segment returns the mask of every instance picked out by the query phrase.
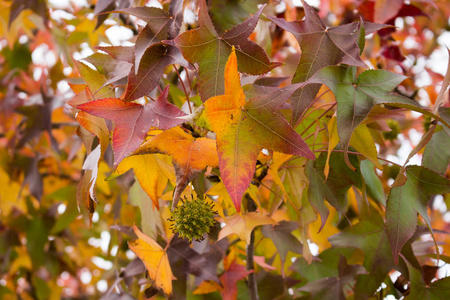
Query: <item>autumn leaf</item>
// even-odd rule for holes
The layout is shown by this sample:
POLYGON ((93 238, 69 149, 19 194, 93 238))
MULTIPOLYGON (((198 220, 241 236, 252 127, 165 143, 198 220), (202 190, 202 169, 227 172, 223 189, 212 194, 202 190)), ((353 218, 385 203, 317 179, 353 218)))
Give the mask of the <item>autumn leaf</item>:
POLYGON ((224 288, 220 290, 221 296, 222 294, 222 299, 229 300, 233 300, 237 299, 238 292, 237 287, 237 282, 246 278, 249 274, 253 272, 254 270, 247 271, 245 266, 235 263, 237 262, 232 262, 224 274, 220 276, 220 280, 224 288))
POLYGON ((13 22, 19 15, 22 11, 26 9, 30 9, 35 13, 40 16, 44 18, 44 24, 48 23, 49 19, 49 13, 46 2, 44 1, 39 1, 37 2, 25 0, 13 0, 10 9, 10 13, 9 17, 8 28, 10 28, 13 22))
POLYGON ((413 235, 416 230, 417 224, 417 215, 419 214, 425 221, 431 231, 431 224, 427 210, 427 204, 430 196, 438 194, 450 193, 450 180, 437 173, 420 166, 407 166, 404 174, 400 172, 390 191, 387 202, 386 211, 386 226, 389 239, 392 248, 392 252, 396 265, 398 262, 399 254, 403 246, 413 235))
POLYGON ((123 97, 123 101, 131 101, 146 95, 154 89, 158 85, 166 67, 172 64, 180 64, 186 67, 190 67, 184 59, 178 49, 174 46, 161 43, 157 43, 148 47, 143 54, 138 68, 136 73, 132 70, 129 75, 127 88, 123 97))
POLYGON ((277 89, 273 93, 246 101, 237 69, 237 62, 236 53, 232 51, 225 69, 225 94, 208 99, 204 104, 203 117, 211 130, 217 134, 217 149, 219 157, 219 166, 222 179, 232 199, 237 211, 240 211, 241 198, 249 185, 254 173, 259 152, 264 148, 288 154, 300 155, 314 160, 314 155, 303 140, 277 111, 298 86, 292 85, 286 88, 277 89))
POLYGON ((264 50, 258 45, 248 38, 253 31, 264 8, 263 5, 253 16, 242 23, 225 32, 222 36, 218 35, 210 18, 205 0, 199 0, 199 28, 185 32, 178 36, 174 41, 175 45, 179 48, 186 60, 193 64, 198 62, 199 66, 199 92, 202 100, 224 93, 225 88, 223 84, 224 80, 224 72, 227 59, 231 52, 232 45, 236 48, 240 71, 248 74, 257 75, 266 73, 281 64, 270 62, 264 50))
POLYGON ((113 136, 114 162, 115 166, 125 157, 132 152, 137 149, 144 139, 151 127, 156 127, 162 129, 167 129, 175 126, 183 122, 182 117, 186 115, 176 107, 167 101, 169 86, 166 86, 163 92, 156 101, 149 103, 151 104, 141 105, 136 103, 126 102, 117 98, 106 98, 79 105, 78 104, 77 108, 90 114, 114 121, 115 125, 113 136))
POLYGON ((169 38, 172 39, 177 36, 181 26, 182 18, 182 10, 183 6, 182 1, 170 1, 169 13, 158 7, 134 7, 117 10, 113 12, 125 13, 139 18, 145 22, 146 24, 139 33, 136 40, 135 49, 135 62, 136 73, 140 65, 140 62, 147 48, 153 44, 158 43, 169 38))
POLYGON ((172 156, 175 170, 177 184, 173 196, 173 202, 172 207, 176 207, 182 192, 188 184, 208 166, 213 167, 218 167, 218 159, 216 149, 216 141, 206 138, 199 138, 195 139, 191 134, 187 133, 180 127, 174 127, 154 137, 143 144, 132 154, 136 155, 140 155, 148 153, 160 153, 172 156))
POLYGON ((276 225, 266 225, 262 226, 262 232, 265 237, 270 238, 275 245, 277 249, 283 263, 286 261, 287 255, 289 251, 295 253, 302 254, 302 245, 298 239, 291 232, 299 228, 299 223, 291 221, 283 221, 276 225))
POLYGON ((137 240, 130 241, 128 244, 129 248, 142 260, 148 273, 150 278, 155 282, 156 287, 163 290, 166 295, 170 295, 172 292, 172 280, 175 279, 172 272, 166 250, 161 247, 157 242, 144 234, 134 225, 133 229, 138 238, 137 240))
POLYGON ((112 175, 113 176, 118 176, 126 172, 130 169, 133 169, 136 177, 140 184, 152 201, 153 205, 159 209, 159 199, 167 185, 168 179, 175 181, 173 177, 173 167, 172 169, 170 158, 158 155, 148 154, 143 155, 135 155, 124 158, 120 163, 112 175))
POLYGON ((272 218, 260 214, 255 212, 250 212, 243 215, 239 214, 235 214, 231 216, 225 218, 224 222, 226 223, 225 227, 220 231, 218 239, 221 239, 231 234, 237 234, 239 238, 249 244, 250 240, 250 235, 253 229, 258 226, 263 225, 270 224, 272 225, 276 223, 272 218))
POLYGON ((105 81, 99 89, 100 89, 109 84, 115 83, 121 79, 125 78, 130 72, 132 67, 131 63, 121 60, 117 60, 109 55, 101 53, 97 53, 82 59, 85 61, 90 63, 94 65, 100 73, 105 76, 107 80, 105 81))
MULTIPOLYGON (((302 51, 302 54, 293 79, 291 83, 297 83, 304 82, 313 76, 316 72, 325 67, 339 64, 343 64, 362 67, 367 67, 360 57, 360 51, 357 42, 361 23, 357 22, 333 27, 327 27, 320 18, 315 9, 302 0, 303 5, 305 12, 305 19, 302 21, 295 21, 289 22, 281 18, 267 17, 272 21, 283 29, 293 34, 297 40, 302 51)), ((316 95, 320 88, 320 84, 311 84, 295 92, 291 99, 292 109, 292 117, 291 124, 296 124, 304 111, 309 105, 316 95)), ((365 36, 385 27, 384 25, 364 22, 365 36)))

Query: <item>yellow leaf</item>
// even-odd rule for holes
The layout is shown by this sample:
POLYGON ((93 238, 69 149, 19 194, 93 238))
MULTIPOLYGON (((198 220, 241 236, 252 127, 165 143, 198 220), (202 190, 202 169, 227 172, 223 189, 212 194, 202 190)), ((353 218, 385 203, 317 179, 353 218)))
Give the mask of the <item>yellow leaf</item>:
POLYGON ((162 289, 165 294, 170 295, 172 292, 172 280, 175 279, 172 273, 167 254, 165 250, 155 241, 141 232, 136 226, 133 226, 134 231, 138 237, 138 239, 128 243, 129 247, 143 262, 148 272, 150 278, 154 281, 157 288, 162 289))
POLYGON ((258 226, 262 225, 271 224, 275 224, 275 221, 271 218, 267 216, 264 216, 259 213, 255 212, 251 212, 244 215, 239 214, 235 214, 229 217, 226 217, 225 220, 226 226, 220 231, 218 239, 221 239, 231 234, 237 234, 240 239, 244 241, 248 244, 250 243, 250 235, 253 229, 258 226))
POLYGON ((284 186, 283 182, 278 173, 281 166, 283 164, 289 159, 293 156, 292 155, 274 151, 273 155, 272 162, 269 167, 268 174, 271 175, 274 181, 282 191, 285 196, 285 201, 289 197, 287 192, 284 186))
POLYGON ((171 161, 169 157, 163 155, 153 154, 148 154, 144 155, 137 155, 126 157, 118 166, 112 176, 123 174, 132 168, 141 186, 152 200, 154 206, 159 208, 158 200, 163 193, 167 184, 167 180, 175 181, 173 169, 171 165, 171 161))
POLYGON ((375 145, 375 143, 369 130, 365 124, 360 124, 355 130, 351 137, 350 141, 350 145, 354 147, 356 150, 362 154, 368 159, 380 170, 384 169, 378 160, 377 155, 377 151, 375 145))
POLYGON ((25 213, 27 212, 27 207, 23 195, 19 198, 18 196, 21 188, 19 183, 12 181, 7 173, 0 167, 0 184, 2 187, 0 190, 0 208, 1 216, 5 217, 9 215, 14 206, 25 213))

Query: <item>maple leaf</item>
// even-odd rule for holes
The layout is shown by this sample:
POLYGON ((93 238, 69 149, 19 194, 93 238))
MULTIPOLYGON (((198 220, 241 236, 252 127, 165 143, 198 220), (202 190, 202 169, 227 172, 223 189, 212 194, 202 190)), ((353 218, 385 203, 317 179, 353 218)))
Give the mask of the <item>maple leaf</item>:
POLYGON ((243 89, 240 84, 236 55, 233 49, 225 69, 225 94, 208 99, 204 104, 203 117, 209 126, 217 135, 217 150, 219 157, 219 166, 222 179, 238 212, 240 211, 241 198, 248 187, 253 177, 259 152, 264 148, 290 154, 299 155, 312 159, 316 158, 303 140, 280 114, 276 111, 299 86, 291 85, 285 88, 276 89, 273 93, 246 101, 243 89))
MULTIPOLYGON (((319 232, 323 228, 329 215, 329 211, 324 202, 324 198, 341 214, 345 214, 347 203, 347 190, 353 185, 360 187, 362 186, 360 171, 352 171, 344 165, 343 154, 335 152, 331 154, 330 165, 330 172, 327 179, 325 176, 324 171, 326 160, 326 156, 323 152, 313 163, 312 161, 308 162, 305 169, 305 173, 310 181, 308 189, 308 198, 311 204, 321 217, 321 226, 319 232)), ((351 154, 350 158, 356 165, 358 162, 357 157, 351 154)))
POLYGON ((223 299, 228 300, 232 300, 237 299, 238 290, 237 289, 237 282, 246 278, 249 274, 253 272, 254 270, 247 271, 245 266, 235 263, 237 262, 232 262, 224 274, 220 276, 220 280, 224 288, 220 290, 223 299))
POLYGON ((172 156, 175 169, 177 185, 174 191, 172 208, 176 207, 181 194, 190 181, 191 181, 208 166, 213 167, 218 167, 218 158, 216 150, 216 141, 206 138, 200 138, 194 139, 193 135, 186 133, 181 127, 174 127, 156 136, 142 144, 133 154, 136 155, 150 153, 162 153, 172 156))
POLYGON ((174 46, 161 43, 157 43, 148 47, 144 52, 140 61, 140 63, 136 73, 133 71, 135 67, 134 66, 128 77, 128 83, 127 88, 123 97, 123 101, 130 101, 144 96, 155 88, 159 82, 163 74, 165 68, 169 65, 177 63, 186 67, 187 68, 191 68, 184 59, 179 50, 174 46))
POLYGON ((359 265, 348 265, 346 258, 343 256, 341 256, 339 262, 338 268, 339 272, 338 277, 328 277, 317 280, 309 283, 297 290, 304 291, 311 293, 316 299, 330 300, 339 299, 346 299, 344 292, 344 287, 349 284, 353 282, 357 274, 365 273, 363 266, 359 265))
POLYGON ((423 153, 422 164, 425 167, 431 170, 444 174, 447 170, 450 159, 450 128, 443 126, 441 131, 436 130, 431 139, 427 144, 423 153))
POLYGON ((162 289, 165 294, 170 295, 172 292, 172 280, 175 279, 172 272, 166 250, 161 247, 158 243, 143 233, 134 225, 133 229, 138 238, 139 239, 128 242, 129 247, 143 262, 148 272, 150 278, 154 281, 157 288, 162 289))
POLYGON ((131 72, 132 64, 128 62, 120 60, 116 60, 109 55, 101 53, 96 53, 83 59, 85 61, 90 63, 94 65, 101 74, 105 75, 106 79, 107 79, 99 89, 100 89, 109 84, 114 83, 119 80, 124 78, 131 72))
POLYGON ((12 23, 19 15, 22 11, 26 9, 30 9, 35 13, 40 16, 44 18, 44 23, 47 24, 49 20, 49 14, 46 2, 45 1, 41 1, 17 0, 13 0, 10 9, 10 13, 9 17, 8 28, 10 28, 12 23))
POLYGON ((439 194, 450 193, 450 180, 433 171, 420 166, 407 166, 404 172, 400 172, 395 181, 388 197, 386 209, 386 224, 387 232, 392 249, 392 253, 396 264, 398 263, 398 256, 404 244, 413 236, 417 226, 417 215, 419 214, 425 221, 431 231, 431 223, 428 216, 427 207, 429 196, 439 194))
POLYGON ((152 201, 153 205, 159 209, 159 198, 163 193, 169 179, 174 181, 173 170, 170 173, 169 165, 171 169, 170 158, 166 157, 159 157, 159 155, 150 155, 135 155, 124 158, 118 166, 112 175, 114 176, 118 176, 126 172, 132 168, 140 184, 152 201))
POLYGON ((117 98, 107 98, 93 101, 83 104, 77 106, 77 108, 90 114, 111 120, 115 122, 115 126, 113 135, 114 165, 116 165, 126 156, 138 148, 144 139, 151 127, 156 127, 162 129, 167 129, 175 126, 183 122, 182 117, 186 115, 175 106, 166 101, 169 89, 167 85, 163 92, 156 101, 149 103, 151 104, 141 105, 136 103, 126 102, 117 98))
POLYGON ((248 74, 257 75, 266 73, 282 64, 270 62, 264 50, 258 45, 248 38, 253 31, 264 8, 263 6, 250 18, 219 36, 215 29, 208 12, 207 6, 205 0, 199 0, 199 28, 185 32, 177 37, 174 42, 188 62, 199 64, 199 92, 203 101, 213 96, 223 94, 224 90, 223 82, 225 65, 229 55, 230 55, 232 46, 236 47, 240 71, 248 74))
POLYGON ((410 281, 410 293, 403 299, 407 300, 411 300, 428 299, 433 300, 448 299, 450 296, 450 290, 448 287, 450 284, 450 277, 441 278, 441 279, 430 282, 427 282, 426 278, 423 274, 422 268, 418 269, 414 266, 409 263, 407 265, 409 271, 410 281))
POLYGON ((149 46, 167 39, 174 39, 178 34, 181 26, 183 5, 182 1, 170 1, 169 12, 156 7, 137 7, 127 8, 111 12, 126 13, 137 17, 146 22, 146 26, 140 31, 137 37, 135 47, 135 67, 137 72, 142 56, 143 58, 144 53, 149 46))
POLYGON ((219 240, 231 234, 237 234, 240 239, 244 241, 248 244, 250 243, 250 236, 253 229, 258 226, 263 225, 271 224, 272 226, 276 222, 271 218, 267 216, 264 216, 259 213, 255 212, 250 212, 244 215, 238 214, 231 215, 233 216, 226 217, 224 221, 226 224, 220 232, 218 238, 219 240))
POLYGON ((302 254, 302 246, 298 239, 294 236, 291 232, 299 228, 299 223, 291 221, 282 221, 277 225, 263 225, 261 231, 264 236, 271 239, 275 245, 277 249, 283 264, 286 260, 289 250, 294 253, 302 254))
MULTIPOLYGON (((292 81, 292 83, 296 83, 303 82, 310 78, 319 70, 327 66, 341 64, 345 64, 354 66, 367 67, 360 57, 360 49, 357 44, 361 23, 357 22, 334 27, 327 27, 323 22, 313 7, 310 6, 302 0, 305 13, 305 17, 304 21, 298 21, 288 22, 284 19, 267 16, 273 22, 285 30, 293 34, 298 41, 302 51, 301 58, 292 81)), ((321 85, 316 84, 312 84, 298 90, 291 98, 292 112, 291 124, 296 124, 304 111, 309 105, 319 90, 321 85)), ((365 36, 387 26, 385 25, 364 22, 365 36)))
POLYGON ((158 42, 153 44, 148 47, 145 47, 138 66, 136 63, 135 56, 135 47, 114 46, 104 47, 95 47, 99 50, 104 51, 114 58, 114 59, 124 61, 133 64, 128 75, 128 84, 122 99, 127 102, 134 100, 146 95, 154 89, 158 85, 166 67, 172 64, 179 64, 187 68, 192 68, 175 46, 158 42))
POLYGON ((322 83, 329 87, 333 92, 336 98, 337 104, 337 129, 341 145, 344 151, 346 163, 350 168, 355 169, 349 162, 347 152, 351 137, 357 126, 366 118, 373 107, 378 104, 388 104, 411 109, 420 109, 419 105, 415 102, 405 97, 390 92, 407 77, 383 70, 368 70, 362 73, 356 79, 354 68, 331 66, 322 69, 313 76, 308 82, 313 83, 322 83))
POLYGON ((364 250, 364 267, 371 274, 362 274, 358 276, 356 286, 355 297, 360 299, 372 296, 388 274, 395 266, 391 253, 389 242, 384 225, 383 219, 378 215, 373 215, 370 219, 366 219, 353 226, 329 238, 330 243, 334 246, 341 247, 355 247, 364 250), (372 242, 377 240, 377 243, 372 242))
POLYGON ((209 280, 219 283, 219 279, 217 275, 217 264, 222 260, 225 249, 222 249, 229 244, 227 241, 221 241, 215 244, 211 245, 212 247, 204 253, 200 254, 197 251, 190 247, 190 243, 185 239, 173 238, 167 251, 171 264, 179 266, 182 264, 182 268, 173 269, 178 278, 178 275, 176 271, 186 274, 193 274, 199 282, 209 280))

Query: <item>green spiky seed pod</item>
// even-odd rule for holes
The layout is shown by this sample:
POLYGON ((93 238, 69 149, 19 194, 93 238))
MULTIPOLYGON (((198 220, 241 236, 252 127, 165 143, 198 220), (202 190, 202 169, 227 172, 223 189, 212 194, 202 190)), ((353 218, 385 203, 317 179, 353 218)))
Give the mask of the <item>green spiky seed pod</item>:
POLYGON ((387 124, 391 130, 390 132, 383 132, 383 135, 385 139, 390 140, 392 141, 396 139, 398 134, 401 132, 400 126, 397 120, 387 120, 387 124))
POLYGON ((170 228, 173 233, 178 233, 181 238, 187 238, 190 243, 193 239, 200 241, 204 239, 203 236, 205 233, 209 235, 211 227, 216 223, 214 216, 218 212, 213 211, 213 207, 212 202, 208 202, 201 198, 197 198, 192 200, 188 200, 185 198, 180 205, 175 208, 169 221, 173 222, 170 228))

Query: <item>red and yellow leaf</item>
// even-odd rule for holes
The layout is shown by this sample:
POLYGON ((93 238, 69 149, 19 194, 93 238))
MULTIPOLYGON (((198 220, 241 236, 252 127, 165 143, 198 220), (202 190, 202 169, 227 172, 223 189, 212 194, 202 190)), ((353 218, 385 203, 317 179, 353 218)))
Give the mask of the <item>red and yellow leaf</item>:
POLYGON ((241 198, 251 182, 254 173, 259 152, 264 148, 288 154, 300 155, 312 159, 316 158, 303 140, 293 129, 277 110, 295 90, 296 86, 292 85, 288 88, 276 90, 268 95, 246 101, 240 82, 237 66, 236 54, 233 50, 228 60, 225 70, 225 94, 208 99, 204 104, 205 108, 203 113, 203 117, 209 126, 217 135, 217 146, 219 158, 219 166, 222 179, 232 199, 237 211, 240 211, 241 198))

